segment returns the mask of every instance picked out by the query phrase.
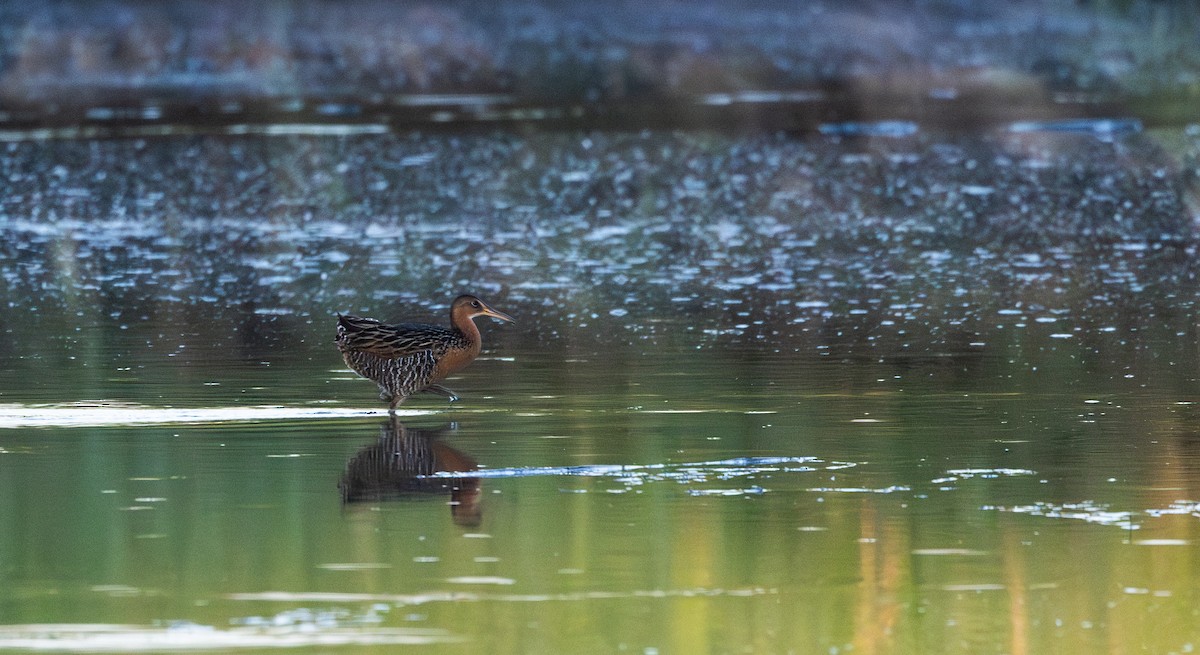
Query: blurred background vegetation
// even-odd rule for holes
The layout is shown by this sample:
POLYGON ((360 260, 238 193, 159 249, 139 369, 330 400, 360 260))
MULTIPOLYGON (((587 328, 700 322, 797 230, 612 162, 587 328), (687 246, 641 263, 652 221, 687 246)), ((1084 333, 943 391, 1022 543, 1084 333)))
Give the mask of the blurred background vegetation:
POLYGON ((366 120, 380 111, 395 120, 520 119, 529 106, 564 120, 677 122, 734 118, 803 126, 819 121, 934 114, 966 121, 1054 114, 1060 104, 1134 104, 1144 121, 1178 120, 1200 90, 1199 8, 1194 3, 1145 1, 1023 0, 1002 3, 947 0, 748 1, 487 2, 475 0, 423 3, 370 0, 241 3, 233 0, 165 2, 87 2, 15 0, 0 7, 0 92, 6 121, 132 123, 188 115, 218 122, 270 114, 366 120), (799 102, 790 116, 754 110, 756 97, 737 96, 744 91, 792 93, 783 99, 811 101, 813 92, 830 101, 818 110, 799 102), (489 94, 489 103, 447 116, 431 94, 489 94))

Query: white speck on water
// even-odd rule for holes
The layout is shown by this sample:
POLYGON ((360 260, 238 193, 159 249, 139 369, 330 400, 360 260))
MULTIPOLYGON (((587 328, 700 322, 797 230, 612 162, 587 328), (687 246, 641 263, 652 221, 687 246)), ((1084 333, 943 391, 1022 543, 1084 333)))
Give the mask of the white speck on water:
POLYGON ((436 159, 436 153, 423 153, 421 154, 405 156, 399 162, 400 167, 409 167, 424 166, 430 163, 436 159))
POLYGON ((716 234, 717 239, 721 241, 727 241, 739 235, 742 231, 742 227, 736 223, 726 220, 718 223, 711 228, 716 234))
POLYGON ((480 585, 499 585, 504 586, 516 584, 516 580, 509 578, 494 576, 459 576, 445 579, 448 583, 457 584, 480 585))
POLYGON ((629 225, 611 225, 598 227, 593 230, 584 237, 584 241, 593 242, 605 241, 614 237, 627 235, 632 232, 633 227, 629 225))
POLYGON ((960 190, 964 195, 975 196, 985 196, 990 195, 995 192, 995 188, 990 186, 972 185, 964 185, 960 190))

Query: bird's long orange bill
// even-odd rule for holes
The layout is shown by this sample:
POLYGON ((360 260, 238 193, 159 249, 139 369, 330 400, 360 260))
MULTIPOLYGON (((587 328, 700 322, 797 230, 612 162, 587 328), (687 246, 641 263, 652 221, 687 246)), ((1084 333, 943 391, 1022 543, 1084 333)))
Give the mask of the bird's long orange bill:
POLYGON ((489 316, 497 319, 515 324, 516 321, 510 316, 504 313, 485 306, 482 312, 483 315, 489 316))

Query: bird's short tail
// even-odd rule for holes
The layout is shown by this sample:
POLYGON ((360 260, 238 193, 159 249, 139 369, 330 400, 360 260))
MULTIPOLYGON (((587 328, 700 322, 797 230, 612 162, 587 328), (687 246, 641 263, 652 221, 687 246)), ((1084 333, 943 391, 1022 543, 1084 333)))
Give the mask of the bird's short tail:
POLYGON ((335 343, 340 343, 344 338, 348 334, 356 331, 353 322, 349 320, 347 316, 337 313, 337 325, 334 339, 335 343))
POLYGON ((335 334, 335 342, 341 346, 346 344, 348 340, 361 333, 379 328, 383 323, 375 319, 360 317, 352 315, 344 315, 337 313, 338 321, 335 334))

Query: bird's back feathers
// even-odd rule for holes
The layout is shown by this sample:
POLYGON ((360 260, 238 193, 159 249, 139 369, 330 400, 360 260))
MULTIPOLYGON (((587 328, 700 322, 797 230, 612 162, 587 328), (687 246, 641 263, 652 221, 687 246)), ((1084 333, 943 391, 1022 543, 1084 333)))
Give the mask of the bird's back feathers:
POLYGON ((342 352, 357 351, 370 353, 383 358, 397 358, 428 351, 436 356, 444 352, 461 337, 453 330, 439 326, 424 324, 400 324, 392 325, 370 318, 339 314, 335 342, 342 352))

